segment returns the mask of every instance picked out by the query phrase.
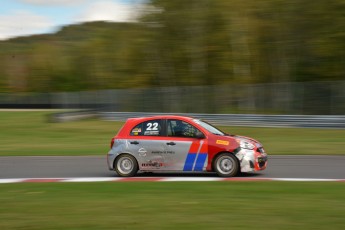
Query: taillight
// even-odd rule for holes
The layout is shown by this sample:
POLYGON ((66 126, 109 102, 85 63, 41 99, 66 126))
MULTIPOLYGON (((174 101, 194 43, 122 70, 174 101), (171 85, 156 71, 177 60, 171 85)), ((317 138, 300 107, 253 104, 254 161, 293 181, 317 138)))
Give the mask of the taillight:
POLYGON ((114 144, 114 138, 112 138, 110 146, 110 148, 111 150, 114 144))

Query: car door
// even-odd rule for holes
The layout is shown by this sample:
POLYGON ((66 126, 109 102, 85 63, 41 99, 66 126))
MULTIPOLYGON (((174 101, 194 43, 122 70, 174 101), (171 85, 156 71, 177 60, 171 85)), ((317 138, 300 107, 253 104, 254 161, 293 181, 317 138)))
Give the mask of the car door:
POLYGON ((202 171, 206 170, 208 153, 207 140, 200 130, 199 130, 193 125, 185 121, 177 119, 168 119, 166 124, 167 136, 165 148, 165 153, 163 157, 167 165, 166 165, 163 170, 184 171, 202 171))
POLYGON ((162 170, 165 164, 164 154, 163 154, 166 150, 166 142, 167 142, 163 136, 163 128, 164 124, 163 120, 159 119, 155 119, 153 120, 148 120, 137 125, 131 130, 130 135, 131 138, 128 141, 128 148, 131 153, 135 156, 138 161, 139 166, 140 170, 145 171, 149 171, 162 170))

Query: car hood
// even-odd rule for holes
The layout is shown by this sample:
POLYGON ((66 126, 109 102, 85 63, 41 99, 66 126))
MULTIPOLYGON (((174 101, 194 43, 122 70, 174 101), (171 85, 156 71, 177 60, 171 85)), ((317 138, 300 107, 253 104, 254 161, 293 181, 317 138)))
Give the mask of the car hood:
POLYGON ((236 140, 243 141, 241 140, 249 142, 253 144, 257 147, 260 148, 258 147, 262 147, 262 144, 258 141, 252 138, 244 136, 234 135, 232 136, 230 136, 236 139, 236 140))

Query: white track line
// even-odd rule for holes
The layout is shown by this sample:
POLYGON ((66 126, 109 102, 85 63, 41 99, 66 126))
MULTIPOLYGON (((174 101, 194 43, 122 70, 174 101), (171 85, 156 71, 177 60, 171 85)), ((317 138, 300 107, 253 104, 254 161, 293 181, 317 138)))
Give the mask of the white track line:
POLYGON ((205 177, 164 177, 166 178, 161 178, 163 179, 159 181, 170 182, 176 182, 176 181, 180 182, 187 181, 185 182, 192 181, 196 182, 207 181, 220 181, 223 179, 221 178, 205 177))
POLYGON ((321 181, 319 182, 326 181, 344 181, 344 179, 324 179, 308 178, 271 178, 272 180, 279 181, 299 181, 303 182, 303 181, 307 182, 311 182, 316 181, 314 182, 321 181))
POLYGON ((113 177, 81 177, 79 178, 20 178, 4 179, 0 179, 0 184, 15 183, 41 183, 64 182, 144 182, 148 181, 165 182, 194 182, 217 181, 243 181, 241 182, 250 181, 285 181, 308 182, 345 182, 345 179, 328 179, 306 178, 265 178, 235 177, 231 178, 205 177, 133 177, 129 178, 113 177))
POLYGON ((0 184, 11 183, 16 183, 23 182, 23 179, 0 179, 0 184))
POLYGON ((98 177, 94 178, 90 177, 91 178, 67 178, 60 181, 58 182, 103 182, 116 181, 122 179, 120 178, 103 177, 98 177))

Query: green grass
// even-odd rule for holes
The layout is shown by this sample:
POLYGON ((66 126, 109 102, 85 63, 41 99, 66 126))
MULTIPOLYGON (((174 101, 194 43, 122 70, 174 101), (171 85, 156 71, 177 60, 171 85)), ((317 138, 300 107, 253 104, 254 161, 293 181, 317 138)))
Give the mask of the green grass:
POLYGON ((238 127, 222 127, 222 130, 226 130, 228 132, 240 135, 248 136, 258 140, 263 144, 267 152, 271 155, 345 155, 345 129, 324 129, 302 128, 260 128, 238 127))
POLYGON ((195 182, 118 182, 116 183, 46 183, 24 184, 6 184, 0 185, 0 229, 149 229, 279 229, 283 230, 298 229, 344 229, 345 223, 345 185, 340 182, 195 182))
POLYGON ((54 123, 48 122, 48 118, 49 112, 0 112, 0 155, 88 155, 97 155, 104 154, 108 151, 111 138, 116 134, 117 130, 121 127, 122 123, 101 121, 94 119, 85 120, 61 123, 54 123))
MULTIPOLYGON (((108 151, 110 140, 124 123, 118 122, 111 122, 92 119, 62 123, 48 123, 48 116, 52 112, 6 112, 2 111, 0 114, 0 156, 37 155, 100 155, 104 154, 108 151)), ((320 154, 345 155, 345 130, 325 129, 280 128, 260 128, 238 127, 220 127, 225 131, 229 133, 253 137, 263 143, 267 151, 270 155, 289 154, 320 154)))

